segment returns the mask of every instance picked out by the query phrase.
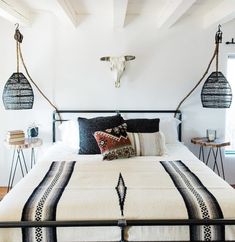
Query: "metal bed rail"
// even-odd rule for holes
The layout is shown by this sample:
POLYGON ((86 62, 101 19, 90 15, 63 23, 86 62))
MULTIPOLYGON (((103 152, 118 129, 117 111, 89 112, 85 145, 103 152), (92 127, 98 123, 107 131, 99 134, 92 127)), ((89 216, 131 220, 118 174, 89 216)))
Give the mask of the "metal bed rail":
MULTIPOLYGON (((129 220, 122 219, 118 220, 87 220, 54 221, 0 221, 0 228, 18 228, 41 227, 98 227, 112 227, 116 226, 120 228, 120 242, 132 242, 125 239, 125 229, 131 226, 179 226, 212 225, 218 225, 222 226, 229 225, 235 225, 235 219, 176 219, 170 219, 148 220, 129 220)), ((227 242, 231 241, 235 242, 235 240, 212 240, 219 242, 227 242)), ((187 242, 180 240, 181 241, 171 240, 166 240, 169 242, 187 242)), ((166 242, 166 241, 160 240, 158 241, 151 241, 154 242, 166 242)), ((204 240, 195 240, 199 242, 204 240)), ((137 242, 139 241, 134 241, 137 242)))

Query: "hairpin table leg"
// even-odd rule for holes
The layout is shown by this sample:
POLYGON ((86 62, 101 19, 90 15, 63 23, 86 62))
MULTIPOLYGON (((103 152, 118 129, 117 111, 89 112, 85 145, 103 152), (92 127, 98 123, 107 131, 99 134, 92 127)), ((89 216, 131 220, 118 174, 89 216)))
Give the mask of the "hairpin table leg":
POLYGON ((35 166, 36 161, 35 156, 35 151, 33 147, 31 150, 31 168, 32 168, 34 164, 35 166))
POLYGON ((13 170, 15 158, 15 155, 16 149, 14 149, 12 160, 11 165, 9 178, 8 183, 7 191, 8 193, 10 189, 11 179, 12 181, 13 170))
POLYGON ((216 140, 212 142, 208 141, 208 139, 204 137, 196 137, 191 139, 191 143, 196 144, 194 145, 199 145, 199 159, 203 158, 201 159, 204 161, 205 161, 204 156, 204 147, 210 148, 209 149, 207 156, 207 158, 205 163, 207 166, 210 161, 210 158, 213 158, 211 159, 212 163, 212 167, 213 171, 216 171, 216 169, 219 176, 220 176, 221 173, 222 178, 225 179, 225 175, 223 159, 222 152, 222 148, 230 145, 230 143, 229 141, 225 141, 220 139, 216 139, 216 140), (219 163, 220 161, 221 169, 219 169, 219 163))
POLYGON ((203 146, 200 146, 199 151, 199 157, 200 161, 202 156, 202 161, 205 162, 204 151, 204 150, 203 146))

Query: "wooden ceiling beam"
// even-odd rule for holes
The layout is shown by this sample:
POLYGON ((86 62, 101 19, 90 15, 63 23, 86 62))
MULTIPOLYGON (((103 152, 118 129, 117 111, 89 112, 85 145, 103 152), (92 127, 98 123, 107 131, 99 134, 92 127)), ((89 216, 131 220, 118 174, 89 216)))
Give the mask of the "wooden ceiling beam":
POLYGON ((31 9, 27 8, 20 3, 20 1, 16 0, 0 0, 0 16, 9 21, 14 23, 18 23, 21 25, 25 26, 29 26, 30 25, 32 20, 31 15, 31 9))
POLYGON ((76 12, 71 4, 69 0, 57 0, 58 3, 63 11, 64 15, 69 19, 76 28, 78 25, 78 16, 76 12))
POLYGON ((113 0, 113 28, 123 28, 125 24, 125 20, 127 12, 128 0, 113 0))
POLYGON ((206 14, 203 19, 204 25, 205 28, 209 27, 213 25, 224 24, 230 21, 235 18, 235 1, 233 0, 223 0, 213 9, 206 14))
POLYGON ((158 19, 158 27, 161 28, 169 28, 175 24, 188 10, 197 0, 167 0, 165 4, 162 11, 161 10, 161 14, 158 19))

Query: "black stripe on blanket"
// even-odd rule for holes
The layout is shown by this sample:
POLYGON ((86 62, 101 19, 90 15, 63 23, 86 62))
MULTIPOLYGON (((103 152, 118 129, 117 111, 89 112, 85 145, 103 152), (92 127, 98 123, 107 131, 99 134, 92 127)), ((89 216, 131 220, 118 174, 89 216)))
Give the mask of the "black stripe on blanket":
MULTIPOLYGON (((56 221, 56 213, 57 205, 61 197, 63 192, 69 181, 74 169, 75 161, 71 162, 66 162, 53 162, 45 176, 38 186, 35 189, 29 198, 24 206, 21 219, 23 221, 56 221)), ((23 242, 56 242, 57 240, 56 228, 47 228, 38 227, 34 228, 22 228, 22 238, 23 242)))
MULTIPOLYGON (((181 161, 161 161, 161 163, 171 178, 182 197, 185 203, 187 210, 189 219, 212 219, 223 218, 223 214, 221 209, 215 197, 208 190, 202 183, 196 175, 181 161)), ((212 240, 221 241, 225 241, 225 228, 223 225, 217 226, 212 226, 206 225, 204 226, 190 226, 190 241, 214 241, 212 240)))

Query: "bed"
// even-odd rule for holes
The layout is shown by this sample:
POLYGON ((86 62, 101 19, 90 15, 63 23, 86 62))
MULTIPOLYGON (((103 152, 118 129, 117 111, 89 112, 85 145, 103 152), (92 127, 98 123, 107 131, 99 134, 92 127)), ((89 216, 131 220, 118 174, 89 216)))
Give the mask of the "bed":
MULTIPOLYGON (((42 159, 34 167, 5 197, 0 204, 0 242, 43 241, 57 242, 80 241, 123 241, 235 241, 235 190, 198 159, 180 142, 166 144, 167 152, 161 156, 136 156, 125 159, 111 160, 104 160, 101 154, 84 155, 78 154, 61 142, 56 142, 42 159)), ((139 111, 123 110, 119 113, 138 113, 138 115, 150 114, 154 116, 161 114, 173 114, 175 110, 155 111, 157 110, 139 111)), ((115 111, 89 111, 65 110, 59 112, 76 114, 85 113, 92 114, 111 113, 115 111)), ((53 142, 57 139, 56 129, 58 121, 54 112, 53 117, 53 142)), ((179 140, 181 139, 181 126, 178 126, 179 140)))

